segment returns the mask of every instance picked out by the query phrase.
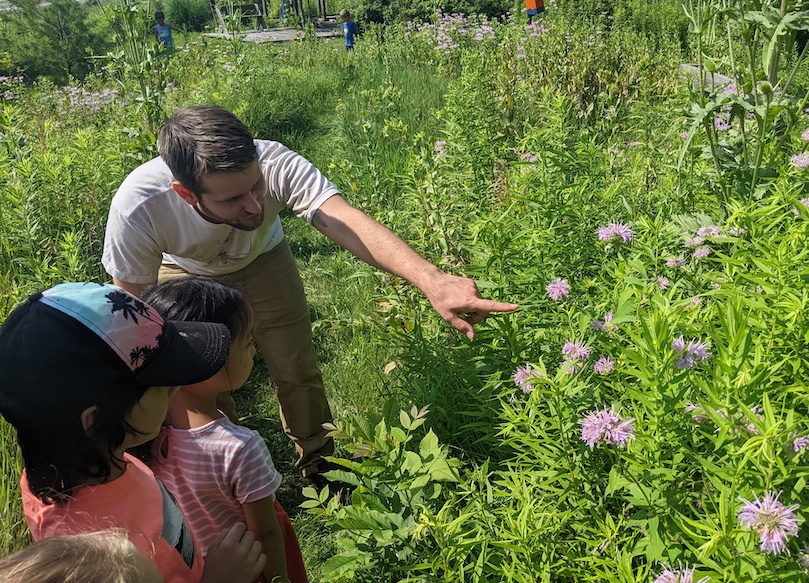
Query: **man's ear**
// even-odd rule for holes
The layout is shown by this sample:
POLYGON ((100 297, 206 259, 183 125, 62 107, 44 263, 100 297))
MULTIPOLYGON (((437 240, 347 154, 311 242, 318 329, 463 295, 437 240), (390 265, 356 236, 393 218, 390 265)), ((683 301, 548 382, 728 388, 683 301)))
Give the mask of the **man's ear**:
POLYGON ((83 429, 85 433, 89 432, 89 431, 92 426, 98 407, 97 406, 93 406, 84 410, 81 414, 81 421, 83 429))
POLYGON ((197 205, 199 201, 198 197, 190 190, 177 181, 173 181, 171 187, 184 201, 193 206, 197 205))

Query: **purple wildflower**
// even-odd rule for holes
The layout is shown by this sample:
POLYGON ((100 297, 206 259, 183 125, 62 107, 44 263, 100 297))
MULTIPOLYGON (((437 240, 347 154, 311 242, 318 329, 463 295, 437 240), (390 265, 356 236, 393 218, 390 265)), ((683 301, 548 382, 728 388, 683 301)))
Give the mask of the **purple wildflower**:
POLYGON ((512 377, 516 386, 522 390, 524 394, 530 394, 534 388, 532 383, 530 382, 532 377, 541 376, 540 370, 539 371, 529 364, 527 364, 517 368, 513 373, 512 377))
POLYGON ((689 137, 689 132, 685 131, 682 131, 681 133, 680 131, 680 137, 684 139, 689 137))
POLYGON ((609 311, 603 316, 604 320, 594 319, 592 323, 593 328, 597 330, 601 330, 607 332, 611 330, 615 325, 611 324, 614 316, 612 311, 609 311))
POLYGON ((682 257, 672 257, 667 259, 666 266, 670 268, 675 268, 679 267, 683 265, 685 261, 682 257))
POLYGON ((662 291, 668 288, 670 284, 669 279, 664 276, 659 276, 657 279, 655 284, 658 290, 662 291))
POLYGON ((537 156, 533 153, 530 152, 520 153, 520 159, 531 163, 536 163, 538 160, 537 156))
POLYGON ((700 228, 697 232, 697 236, 702 237, 717 237, 721 235, 721 228, 715 225, 711 225, 704 227, 700 228))
POLYGON ((790 161, 796 169, 804 169, 809 167, 809 153, 805 152, 799 154, 793 155, 790 159, 790 161))
POLYGON ((574 374, 582 369, 583 364, 590 356, 590 348, 585 344, 574 341, 567 341, 562 348, 562 354, 564 357, 563 367, 566 367, 567 374, 574 374))
POLYGON ((437 140, 434 145, 434 149, 437 154, 441 155, 445 154, 446 150, 446 143, 448 143, 444 140, 437 140))
POLYGON ((792 442, 792 446, 793 450, 797 453, 809 447, 809 437, 798 437, 792 442))
POLYGON ((701 246, 694 249, 693 254, 692 254, 695 259, 700 260, 705 258, 712 253, 710 248, 706 246, 701 246))
POLYGON ((703 406, 699 403, 690 403, 686 407, 686 412, 691 413, 692 419, 698 423, 703 423, 709 419, 704 415, 704 410, 703 406))
POLYGON ((805 130, 801 133, 801 139, 805 141, 809 141, 809 129, 805 130))
POLYGON ((600 375, 606 375, 610 373, 613 369, 615 365, 614 361, 608 357, 602 355, 596 362, 594 365, 594 371, 600 375))
MULTIPOLYGON (((655 579, 654 583, 694 583, 694 568, 689 568, 686 563, 685 567, 675 568, 665 568, 663 572, 655 579)), ((706 583, 711 580, 708 576, 697 581, 697 583, 706 583)))
POLYGON ((809 545, 805 544, 802 548, 802 552, 799 554, 798 561, 800 565, 805 571, 809 571, 809 545))
MULTIPOLYGON (((808 210, 809 210, 809 198, 804 198, 800 199, 799 203, 808 210)), ((799 216, 799 212, 797 208, 793 208, 793 213, 795 216, 799 216)))
POLYGON ((717 116, 714 121, 716 131, 725 131, 729 130, 731 126, 729 124, 727 120, 721 116, 717 116))
POLYGON ((728 229, 728 234, 732 236, 742 236, 746 233, 746 229, 737 226, 733 226, 728 229))
POLYGON ((636 141, 632 141, 627 144, 631 147, 636 147, 640 145, 640 142, 636 141))
POLYGON ((554 301, 558 301, 564 297, 568 297, 570 292, 570 287, 566 279, 558 278, 553 282, 549 283, 546 288, 547 295, 554 301))
POLYGON ((789 534, 796 536, 798 531, 797 519, 794 512, 798 509, 798 504, 787 508, 778 499, 780 493, 767 492, 763 499, 759 500, 757 496, 753 502, 741 499, 745 503, 737 514, 741 524, 757 532, 760 536, 761 550, 770 554, 780 554, 786 547, 786 542, 789 534))
POLYGON ((597 231, 599 241, 610 242, 619 238, 625 243, 631 242, 634 234, 629 225, 622 223, 613 222, 601 227, 597 231))
POLYGON ((704 362, 709 358, 710 354, 707 349, 707 344, 696 339, 686 342, 682 336, 672 342, 672 348, 676 354, 680 354, 675 363, 676 367, 681 370, 692 368, 697 365, 697 360, 704 362))
POLYGON ((598 408, 588 414, 584 419, 579 422, 582 427, 581 432, 581 439, 592 449, 600 442, 624 448, 634 436, 633 418, 620 419, 620 410, 616 413, 614 404, 610 409, 599 410, 598 408))
POLYGON ((693 248, 700 246, 704 241, 703 237, 699 236, 695 236, 695 237, 688 239, 684 243, 686 247, 693 248))

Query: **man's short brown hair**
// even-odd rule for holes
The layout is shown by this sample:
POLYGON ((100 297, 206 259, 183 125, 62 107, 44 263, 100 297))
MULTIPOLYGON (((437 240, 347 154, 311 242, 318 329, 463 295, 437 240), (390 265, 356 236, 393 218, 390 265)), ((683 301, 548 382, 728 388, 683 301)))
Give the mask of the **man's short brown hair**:
POLYGON ((246 126, 231 112, 219 106, 193 106, 180 109, 160 128, 158 140, 158 151, 177 181, 197 195, 205 192, 201 182, 207 174, 215 172, 243 170, 258 157, 252 135, 246 126))

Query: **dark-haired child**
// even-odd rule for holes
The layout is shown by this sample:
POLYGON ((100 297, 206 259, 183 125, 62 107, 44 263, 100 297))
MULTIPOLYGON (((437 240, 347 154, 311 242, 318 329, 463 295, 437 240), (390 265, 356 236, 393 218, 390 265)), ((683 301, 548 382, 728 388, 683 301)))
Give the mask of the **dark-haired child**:
POLYGON ((234 424, 217 406, 217 394, 238 390, 246 381, 252 369, 255 350, 252 337, 253 312, 244 293, 207 277, 189 276, 169 279, 145 290, 142 297, 170 320, 215 322, 226 325, 232 337, 230 357, 219 373, 200 383, 183 385, 175 396, 168 416, 169 424, 155 441, 152 451, 152 465, 154 473, 176 497, 204 554, 218 531, 242 520, 261 543, 268 561, 262 572, 265 581, 290 581, 294 583, 307 583, 307 578, 297 538, 287 515, 274 496, 281 480, 263 438, 256 431, 234 424))
POLYGON ((156 24, 153 29, 155 38, 158 44, 162 44, 165 49, 173 49, 173 38, 172 31, 175 30, 171 25, 165 22, 165 17, 163 11, 157 11, 155 14, 155 18, 156 24))
POLYGON ((230 334, 223 325, 209 323, 169 322, 155 308, 115 286, 90 283, 67 283, 35 294, 9 314, 0 331, 0 413, 15 427, 25 466, 21 480, 24 515, 35 540, 114 528, 124 531, 138 551, 155 565, 165 583, 247 583, 258 576, 266 560, 252 534, 241 524, 220 534, 203 567, 202 559, 176 502, 148 468, 124 451, 147 441, 158 434, 172 395, 180 384, 201 382, 220 371, 229 354, 230 334))

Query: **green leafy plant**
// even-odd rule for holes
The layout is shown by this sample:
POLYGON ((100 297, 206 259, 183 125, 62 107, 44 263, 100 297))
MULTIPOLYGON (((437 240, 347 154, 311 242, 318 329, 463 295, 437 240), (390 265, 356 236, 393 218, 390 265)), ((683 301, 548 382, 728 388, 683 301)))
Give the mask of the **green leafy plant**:
POLYGON ((326 562, 322 569, 325 579, 330 580, 343 576, 355 576, 359 573, 403 573, 415 568, 428 557, 428 553, 413 542, 421 514, 426 511, 436 511, 447 502, 447 486, 458 481, 458 460, 449 457, 432 431, 418 431, 425 422, 429 407, 400 410, 397 418, 393 418, 397 406, 389 401, 382 416, 367 414, 328 426, 330 433, 354 459, 327 458, 349 471, 334 470, 324 475, 331 480, 337 480, 354 487, 349 505, 342 505, 338 495, 330 498, 328 487, 318 493, 313 487, 305 488, 303 492, 308 499, 301 506, 316 514, 327 517, 327 522, 340 531, 339 543, 345 550, 326 562))

